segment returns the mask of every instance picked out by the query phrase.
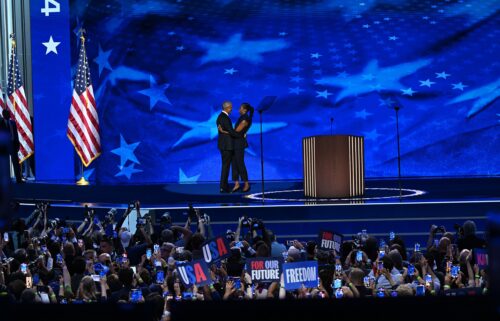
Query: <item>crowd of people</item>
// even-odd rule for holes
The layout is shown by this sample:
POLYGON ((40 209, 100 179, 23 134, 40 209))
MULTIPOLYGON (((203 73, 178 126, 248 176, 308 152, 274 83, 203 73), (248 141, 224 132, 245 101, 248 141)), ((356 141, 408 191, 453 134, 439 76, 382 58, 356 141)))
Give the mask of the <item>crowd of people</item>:
POLYGON ((321 250, 316 241, 302 242, 294 239, 280 244, 273 232, 266 228, 264 221, 242 217, 238 220, 235 232, 228 230, 224 236, 230 243, 230 257, 209 267, 213 284, 185 288, 176 269, 177 264, 203 258, 202 246, 206 240, 214 237, 210 224, 210 218, 191 207, 185 226, 174 225, 168 212, 155 221, 148 215, 141 215, 140 202, 130 203, 123 216, 113 209, 100 219, 90 208, 85 208, 82 224, 69 224, 57 218, 49 219, 49 205, 42 202, 28 218, 16 220, 0 240, 0 299, 12 302, 65 304, 96 302, 134 303, 149 302, 154 306, 157 320, 169 320, 171 302, 178 300, 215 300, 335 298, 426 296, 442 295, 459 288, 472 288, 483 294, 488 292, 489 284, 487 272, 475 260, 474 251, 486 248, 486 241, 476 235, 476 227, 474 221, 467 221, 453 232, 448 232, 441 226, 431 225, 427 246, 407 248, 403 239, 393 232, 388 233, 387 241, 373 237, 364 230, 350 240, 343 241, 338 252, 321 250), (286 262, 317 261, 319 274, 317 287, 286 291, 283 280, 268 283, 254 282, 245 268, 245 259, 256 257, 278 257, 286 262), (136 211, 137 219, 134 234, 124 224, 132 211, 136 211))

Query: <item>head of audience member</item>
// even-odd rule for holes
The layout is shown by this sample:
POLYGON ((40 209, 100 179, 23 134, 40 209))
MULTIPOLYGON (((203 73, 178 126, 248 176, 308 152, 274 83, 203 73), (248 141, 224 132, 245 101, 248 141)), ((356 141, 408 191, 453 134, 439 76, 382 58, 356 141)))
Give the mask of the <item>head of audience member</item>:
POLYGON ((35 303, 39 303, 42 301, 41 300, 37 293, 34 289, 25 289, 21 294, 20 298, 20 302, 23 303, 29 303, 27 304, 35 303))
POLYGON ((387 255, 383 257, 381 261, 383 262, 383 266, 389 273, 393 270, 394 266, 394 263, 392 259, 387 255))
POLYGON ((160 250, 160 254, 162 259, 167 260, 170 255, 171 257, 171 253, 174 248, 174 244, 167 242, 165 242, 161 245, 160 250))
POLYGON ((113 244, 112 240, 106 237, 105 237, 100 240, 100 252, 103 253, 112 254, 113 252, 113 244))
POLYGON ((97 292, 95 283, 91 276, 86 276, 82 278, 78 291, 78 298, 81 300, 91 300, 95 301, 96 299, 96 294, 97 292))
POLYGON ((372 262, 376 261, 377 258, 379 254, 378 252, 379 250, 378 240, 374 237, 373 236, 369 236, 366 240, 363 248, 365 253, 372 262))
POLYGON ((363 279, 365 275, 364 271, 362 269, 358 268, 353 268, 350 270, 349 277, 349 278, 351 281, 355 286, 363 286, 364 284, 363 279))
MULTIPOLYGON (((398 235, 395 235, 394 239, 390 241, 389 245, 397 245, 400 247, 394 247, 399 251, 401 255, 403 260, 406 261, 407 259, 407 251, 404 240, 398 235)), ((391 249, 392 251, 392 248, 391 249)))
POLYGON ((411 297, 414 295, 413 290, 413 289, 410 284, 401 284, 396 288, 397 296, 400 297, 411 297))
POLYGON ((134 277, 134 273, 132 269, 130 268, 121 268, 118 273, 118 277, 123 286, 127 288, 131 288, 133 284, 134 277))
POLYGON ((463 229, 464 237, 468 237, 475 236, 476 234, 476 229, 477 231, 476 225, 474 221, 468 220, 463 225, 463 229))
POLYGON ((172 230, 170 229, 163 229, 161 233, 161 242, 165 243, 165 242, 169 243, 173 243, 175 241, 174 236, 174 234, 172 230))
POLYGON ((401 255, 399 251, 395 249, 393 250, 392 250, 388 253, 388 257, 392 260, 393 263, 395 268, 400 271, 404 270, 403 269, 403 260, 401 255))
POLYGON ((271 252, 269 247, 266 243, 262 242, 260 242, 256 249, 256 256, 259 257, 269 257, 271 256, 271 252))

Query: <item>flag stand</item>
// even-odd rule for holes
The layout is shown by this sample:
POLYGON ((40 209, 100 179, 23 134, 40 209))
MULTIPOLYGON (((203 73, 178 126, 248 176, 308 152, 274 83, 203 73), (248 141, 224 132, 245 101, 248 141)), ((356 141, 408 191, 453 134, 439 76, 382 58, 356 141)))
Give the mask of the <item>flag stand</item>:
POLYGON ((84 173, 83 162, 81 165, 81 177, 76 183, 76 185, 81 186, 86 186, 90 184, 88 180, 84 177, 84 173))

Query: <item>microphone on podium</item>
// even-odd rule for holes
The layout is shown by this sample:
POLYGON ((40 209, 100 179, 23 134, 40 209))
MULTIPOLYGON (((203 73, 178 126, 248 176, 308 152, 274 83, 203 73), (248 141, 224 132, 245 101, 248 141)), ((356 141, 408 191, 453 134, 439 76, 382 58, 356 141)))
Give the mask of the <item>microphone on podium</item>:
POLYGON ((331 135, 333 135, 333 124, 334 118, 332 117, 331 116, 330 121, 331 129, 330 127, 331 130, 331 135))

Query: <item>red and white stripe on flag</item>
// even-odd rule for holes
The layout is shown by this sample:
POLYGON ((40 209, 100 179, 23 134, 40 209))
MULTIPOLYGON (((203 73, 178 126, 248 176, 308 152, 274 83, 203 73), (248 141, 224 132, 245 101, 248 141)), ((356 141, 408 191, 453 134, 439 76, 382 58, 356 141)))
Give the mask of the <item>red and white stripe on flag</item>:
POLYGON ((19 138, 20 146, 18 153, 19 163, 21 163, 31 156, 34 152, 34 144, 31 119, 28 109, 28 105, 23 85, 13 91, 12 94, 7 97, 6 103, 11 115, 14 119, 16 124, 19 138))
POLYGON ((100 155, 101 151, 99 129, 99 123, 93 91, 92 84, 79 96, 76 89, 73 92, 72 101, 68 123, 67 135, 73 144, 84 165, 87 167, 92 161, 100 155))
POLYGON ((3 111, 6 107, 6 105, 3 97, 3 93, 1 87, 0 88, 0 111, 3 111))

